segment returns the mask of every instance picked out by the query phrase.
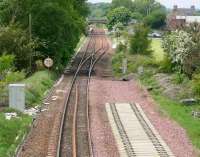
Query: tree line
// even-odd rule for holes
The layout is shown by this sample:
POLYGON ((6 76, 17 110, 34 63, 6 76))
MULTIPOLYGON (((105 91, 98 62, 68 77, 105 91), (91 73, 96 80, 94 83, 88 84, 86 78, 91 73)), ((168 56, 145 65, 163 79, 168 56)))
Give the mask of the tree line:
POLYGON ((118 0, 113 0, 111 4, 111 9, 107 16, 107 17, 109 21, 108 28, 111 29, 118 23, 122 23, 123 25, 127 25, 127 23, 131 21, 131 19, 137 20, 138 22, 142 22, 154 29, 162 28, 165 24, 165 21, 167 12, 166 8, 159 3, 154 0, 134 0, 136 1, 128 0, 122 0, 124 1, 118 0))
POLYGON ((85 30, 85 18, 89 13, 87 4, 85 0, 0 0, 0 55, 14 55, 14 63, 16 70, 24 70, 28 73, 35 70, 37 60, 42 60, 47 57, 51 57, 55 63, 54 69, 58 70, 58 71, 62 70, 73 53, 76 45, 79 40, 80 36, 85 30))

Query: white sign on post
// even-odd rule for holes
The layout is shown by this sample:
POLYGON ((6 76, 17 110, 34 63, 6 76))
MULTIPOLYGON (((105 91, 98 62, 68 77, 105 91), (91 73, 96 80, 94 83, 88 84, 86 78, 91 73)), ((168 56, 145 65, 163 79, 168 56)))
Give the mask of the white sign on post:
POLYGON ((47 57, 44 61, 44 65, 48 68, 52 67, 53 65, 53 60, 52 59, 48 57, 48 59, 47 57))

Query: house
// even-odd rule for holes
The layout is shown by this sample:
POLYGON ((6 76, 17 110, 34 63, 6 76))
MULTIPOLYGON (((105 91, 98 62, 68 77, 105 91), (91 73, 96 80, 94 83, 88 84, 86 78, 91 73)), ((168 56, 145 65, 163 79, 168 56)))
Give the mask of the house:
POLYGON ((167 25, 168 29, 172 30, 183 27, 184 26, 191 23, 196 22, 200 23, 200 16, 194 16, 196 11, 195 6, 191 6, 191 8, 179 8, 177 7, 179 6, 175 5, 171 13, 168 15, 167 20, 167 25))

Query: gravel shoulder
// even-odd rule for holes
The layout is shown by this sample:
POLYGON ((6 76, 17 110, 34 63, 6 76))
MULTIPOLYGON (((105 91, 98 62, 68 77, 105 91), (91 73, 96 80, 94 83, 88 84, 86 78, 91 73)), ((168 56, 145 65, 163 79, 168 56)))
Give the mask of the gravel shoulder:
POLYGON ((120 155, 117 151, 117 146, 110 127, 105 109, 105 103, 122 102, 134 102, 140 104, 149 119, 165 141, 169 146, 174 154, 178 157, 196 157, 197 155, 194 150, 192 145, 188 138, 184 129, 180 127, 177 123, 165 116, 161 115, 159 111, 159 107, 153 100, 149 94, 138 82, 134 80, 127 82, 107 80, 92 79, 90 86, 90 105, 91 131, 95 154, 99 157, 102 156, 106 157, 114 156, 116 157, 120 155))
POLYGON ((52 95, 48 101, 45 101, 49 103, 49 105, 44 106, 45 111, 40 113, 37 117, 33 124, 33 126, 30 133, 29 134, 22 147, 22 151, 19 153, 19 157, 42 157, 47 156, 47 152, 52 130, 54 125, 54 122, 57 116, 60 116, 60 112, 62 111, 66 93, 68 90, 68 85, 70 82, 71 78, 69 77, 65 78, 61 81, 57 83, 52 95))

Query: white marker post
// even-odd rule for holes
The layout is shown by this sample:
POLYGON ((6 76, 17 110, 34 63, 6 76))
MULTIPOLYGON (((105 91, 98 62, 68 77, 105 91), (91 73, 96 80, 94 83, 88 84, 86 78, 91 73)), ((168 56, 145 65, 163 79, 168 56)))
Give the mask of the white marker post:
POLYGON ((122 62, 122 73, 125 74, 127 73, 127 58, 124 58, 122 62))
POLYGON ((48 59, 47 57, 44 61, 44 65, 48 68, 48 74, 50 70, 49 70, 53 65, 54 63, 52 59, 48 57, 48 59))

